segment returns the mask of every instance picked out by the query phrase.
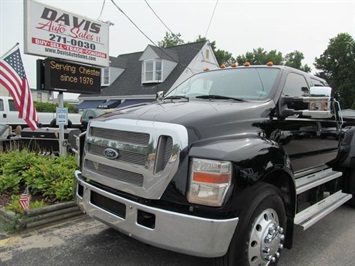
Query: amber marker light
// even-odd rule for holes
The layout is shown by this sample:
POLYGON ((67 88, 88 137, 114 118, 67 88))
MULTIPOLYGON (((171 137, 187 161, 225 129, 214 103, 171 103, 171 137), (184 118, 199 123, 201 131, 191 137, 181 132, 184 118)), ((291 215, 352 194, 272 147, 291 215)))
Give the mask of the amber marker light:
POLYGON ((242 65, 246 67, 250 66, 250 62, 246 62, 242 65))
POLYGON ((230 176, 227 174, 223 175, 211 174, 207 173, 195 172, 193 176, 193 180, 197 182, 212 183, 217 184, 224 183, 228 183, 229 181, 230 176))
POLYGON ((267 66, 273 66, 273 62, 271 61, 270 60, 267 64, 267 66))

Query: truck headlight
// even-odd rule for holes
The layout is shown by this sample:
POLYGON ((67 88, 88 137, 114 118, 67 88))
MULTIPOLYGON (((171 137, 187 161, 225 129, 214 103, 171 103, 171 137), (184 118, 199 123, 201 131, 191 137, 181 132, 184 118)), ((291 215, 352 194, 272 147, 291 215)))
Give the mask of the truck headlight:
POLYGON ((190 172, 190 185, 188 193, 187 198, 190 203, 193 203, 210 206, 222 206, 226 195, 231 183, 232 174, 232 170, 231 163, 226 161, 220 161, 201 159, 194 158, 192 160, 190 172))

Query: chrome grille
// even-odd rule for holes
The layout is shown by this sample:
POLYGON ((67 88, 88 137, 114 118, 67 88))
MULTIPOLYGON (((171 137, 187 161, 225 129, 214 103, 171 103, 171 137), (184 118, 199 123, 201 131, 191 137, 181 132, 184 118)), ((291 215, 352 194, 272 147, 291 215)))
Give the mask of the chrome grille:
POLYGON ((143 175, 136 173, 117 168, 106 165, 105 164, 95 163, 91 161, 87 160, 85 160, 85 162, 84 167, 93 172, 107 177, 113 179, 127 183, 142 187, 143 185, 143 175))
POLYGON ((164 168, 168 162, 170 157, 172 153, 172 149, 173 145, 172 138, 170 137, 168 137, 166 143, 165 148, 165 152, 163 160, 164 160, 164 168))
MULTIPOLYGON (((127 151, 121 150, 119 151, 120 155, 117 161, 120 161, 135 164, 144 166, 145 165, 147 156, 142 154, 139 154, 127 151)), ((104 152, 104 151, 106 147, 89 143, 88 146, 88 152, 95 155, 99 156, 103 156, 104 152)))
POLYGON ((172 179, 177 170, 177 166, 180 161, 180 151, 185 149, 188 145, 188 136, 187 129, 181 125, 169 123, 153 121, 135 120, 123 118, 116 118, 112 120, 102 121, 95 120, 91 121, 87 133, 83 156, 83 163, 82 172, 83 176, 108 187, 147 199, 159 199, 172 179), (110 158, 106 153, 111 149, 117 150, 118 154, 110 158))
POLYGON ((150 136, 146 133, 134 132, 118 130, 110 129, 110 130, 103 128, 91 127, 90 130, 90 135, 93 137, 97 137, 105 139, 108 139, 125 143, 129 143, 141 145, 148 145, 150 136))
POLYGON ((156 160, 155 165, 156 163, 155 169, 155 173, 157 173, 163 170, 166 166, 172 153, 172 138, 168 136, 160 136, 159 141, 157 152, 156 160))

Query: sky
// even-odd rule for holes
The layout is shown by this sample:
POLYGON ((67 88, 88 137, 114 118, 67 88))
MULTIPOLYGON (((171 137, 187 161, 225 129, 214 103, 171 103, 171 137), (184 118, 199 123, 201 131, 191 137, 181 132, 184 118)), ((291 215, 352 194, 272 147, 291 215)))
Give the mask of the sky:
MULTIPOLYGON (((303 63, 312 67, 312 73, 316 71, 313 65, 315 58, 320 56, 328 46, 330 39, 335 37, 340 33, 347 33, 355 38, 355 0, 252 0, 117 0, 113 0, 120 9, 130 18, 149 39, 143 35, 121 11, 109 0, 37 0, 37 1, 90 19, 106 21, 113 23, 109 31, 109 55, 111 56, 142 51, 150 44, 157 43, 163 39, 166 33, 170 30, 176 34, 180 33, 182 39, 186 42, 191 42, 197 39, 200 35, 216 43, 217 49, 225 50, 231 53, 235 57, 260 47, 267 51, 276 50, 285 55, 296 50, 302 52, 305 57, 303 63), (164 25, 152 11, 150 6, 164 23, 164 25)), ((19 42, 26 73, 31 87, 36 88, 36 61, 39 57, 31 55, 23 54, 24 35, 23 28, 23 21, 24 15, 23 0, 0 0, 0 57, 19 42)), ((78 94, 65 93, 64 98, 75 98, 78 94)))

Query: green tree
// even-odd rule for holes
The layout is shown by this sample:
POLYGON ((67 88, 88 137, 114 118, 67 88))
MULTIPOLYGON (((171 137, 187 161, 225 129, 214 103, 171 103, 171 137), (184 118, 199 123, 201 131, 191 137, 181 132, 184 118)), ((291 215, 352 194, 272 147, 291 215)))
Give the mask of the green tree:
POLYGON ((327 48, 319 58, 315 58, 314 66, 320 71, 317 75, 325 78, 333 89, 335 94, 338 95, 342 108, 350 108, 355 109, 355 43, 353 37, 347 33, 341 33, 330 40, 327 48))
POLYGON ((218 62, 219 65, 221 66, 223 63, 226 66, 230 66, 236 61, 235 59, 230 52, 223 50, 218 49, 217 51, 214 51, 214 53, 218 62))
POLYGON ((311 69, 307 64, 303 65, 302 66, 302 61, 304 58, 304 56, 302 52, 295 50, 295 51, 290 53, 286 55, 284 59, 285 61, 285 65, 288 66, 305 71, 306 72, 310 72, 311 70, 311 69))
POLYGON ((216 41, 212 41, 212 42, 205 37, 202 37, 200 34, 197 39, 196 38, 195 42, 210 41, 209 42, 213 51, 216 51, 217 50, 216 45, 216 41))
POLYGON ((167 32, 166 33, 163 39, 163 40, 158 42, 158 46, 161 47, 165 48, 179 45, 186 43, 181 39, 181 34, 179 33, 175 34, 167 32))
POLYGON ((284 59, 283 58, 282 53, 275 50, 271 50, 270 52, 265 51, 263 48, 256 48, 258 49, 253 49, 253 52, 248 52, 244 55, 238 55, 236 59, 238 63, 238 65, 242 65, 246 62, 248 62, 252 65, 266 65, 269 61, 273 62, 274 65, 279 65, 283 64, 284 59))

